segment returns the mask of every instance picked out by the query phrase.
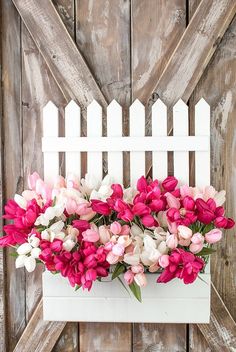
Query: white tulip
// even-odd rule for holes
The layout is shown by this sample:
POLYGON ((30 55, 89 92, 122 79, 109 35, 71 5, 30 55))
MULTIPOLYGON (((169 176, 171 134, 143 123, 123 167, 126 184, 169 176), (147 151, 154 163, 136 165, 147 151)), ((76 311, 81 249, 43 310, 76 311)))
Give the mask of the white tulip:
POLYGON ((143 234, 143 231, 142 230, 138 225, 134 224, 131 226, 131 231, 130 231, 133 236, 138 236, 143 234))
POLYGON ((29 244, 33 247, 38 247, 40 243, 40 239, 38 238, 34 235, 33 235, 29 237, 28 240, 29 244))
POLYGON ((57 234, 57 233, 61 232, 64 226, 64 222, 60 220, 61 221, 58 221, 50 226, 49 230, 57 234))
POLYGON ((102 186, 106 185, 107 186, 111 186, 109 185, 113 184, 113 180, 111 176, 110 175, 106 175, 103 179, 102 182, 102 186))
POLYGON ((15 263, 15 267, 18 268, 20 268, 24 267, 24 263, 25 259, 27 256, 25 255, 19 255, 16 259, 15 263))
POLYGON ((25 198, 20 195, 16 194, 15 193, 14 200, 18 205, 19 207, 25 210, 27 207, 27 202, 25 198))
POLYGON ((35 258, 31 257, 33 256, 28 256, 30 257, 26 257, 24 260, 24 263, 25 267, 28 272, 32 272, 34 271, 36 266, 36 262, 35 258))
POLYGON ((31 256, 34 258, 39 258, 39 256, 41 253, 41 249, 39 248, 33 248, 31 251, 31 256))
POLYGON ((124 262, 125 262, 130 265, 138 265, 140 262, 140 250, 139 246, 135 246, 134 251, 130 253, 126 253, 124 256, 124 262))
POLYGON ((158 246, 157 250, 158 248, 158 250, 161 254, 165 254, 168 253, 168 249, 167 245, 165 241, 162 241, 158 246))
POLYGON ((69 252, 72 250, 75 245, 75 242, 70 239, 66 240, 63 244, 63 249, 69 252))
POLYGON ((30 253, 32 249, 32 246, 28 243, 24 243, 18 247, 17 252, 20 255, 25 255, 30 253))
POLYGON ((45 240, 49 241, 50 239, 50 235, 48 230, 45 230, 41 232, 41 237, 44 241, 45 240))

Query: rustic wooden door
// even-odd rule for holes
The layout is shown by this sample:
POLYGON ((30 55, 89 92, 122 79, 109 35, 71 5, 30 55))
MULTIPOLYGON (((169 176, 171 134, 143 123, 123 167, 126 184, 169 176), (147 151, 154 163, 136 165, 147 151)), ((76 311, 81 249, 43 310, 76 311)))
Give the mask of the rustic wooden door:
MULTIPOLYGON (((2 69, 2 113, 0 138, 2 147, 0 172, 2 181, 0 185, 1 205, 3 200, 22 190, 26 182, 27 175, 30 170, 42 171, 41 134, 42 128, 41 111, 47 100, 52 100, 59 106, 65 106, 70 99, 77 101, 83 110, 94 98, 105 108, 114 97, 123 106, 128 107, 135 98, 139 98, 147 107, 147 113, 158 97, 171 107, 180 97, 188 104, 191 112, 196 102, 203 96, 212 107, 212 184, 217 188, 225 188, 228 193, 228 211, 232 217, 236 215, 235 199, 236 175, 235 149, 236 127, 236 17, 236 1, 231 0, 27 0, 1 0, 2 32, 1 49, 2 69)), ((0 251, 0 343, 1 351, 107 352, 196 351, 233 351, 236 345, 236 295, 234 275, 236 267, 236 254, 235 239, 231 230, 212 261, 213 282, 212 291, 212 315, 210 325, 116 324, 82 323, 48 323, 42 321, 41 282, 41 268, 29 275, 22 270, 14 270, 14 260, 0 251)), ((150 157, 147 153, 147 174, 151 167, 150 157)), ((150 119, 146 119, 146 134, 150 131, 150 119)), ((169 133, 172 134, 172 122, 169 118, 169 133)), ((171 173, 172 157, 170 153, 169 158, 169 168, 171 173)), ((64 164, 61 158, 61 168, 63 172, 64 164)), ((193 130, 193 118, 190 123, 193 130)), ((125 164, 129 161, 127 154, 125 164)), ((125 125, 128 131, 126 118, 125 125)))

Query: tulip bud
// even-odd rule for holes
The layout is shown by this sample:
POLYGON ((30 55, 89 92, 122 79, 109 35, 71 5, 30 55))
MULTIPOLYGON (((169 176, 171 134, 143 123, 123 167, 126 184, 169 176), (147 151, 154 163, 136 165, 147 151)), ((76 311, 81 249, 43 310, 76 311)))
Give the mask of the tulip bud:
POLYGON ((27 257, 26 255, 19 255, 16 259, 15 263, 15 267, 17 268, 21 268, 24 267, 24 262, 27 257))
POLYGON ((134 279, 138 286, 143 287, 145 287, 147 285, 147 281, 146 277, 144 273, 139 273, 135 275, 134 278, 134 279))
POLYGON ((24 261, 24 265, 26 269, 28 272, 32 272, 34 271, 36 266, 36 262, 35 258, 34 258, 31 256, 27 257, 26 257, 24 261))
POLYGON ((114 235, 118 235, 121 231, 122 230, 122 226, 116 221, 114 222, 110 225, 110 229, 111 231, 114 235))
POLYGON ((159 258, 159 264, 162 268, 166 268, 169 264, 169 255, 165 254, 163 255, 159 258))
POLYGON ((108 263, 112 265, 113 264, 119 263, 118 262, 119 260, 119 256, 114 254, 112 253, 114 252, 109 252, 107 255, 106 259, 108 263))
POLYGON ((176 235, 172 234, 170 235, 169 235, 166 241, 167 246, 171 249, 173 249, 177 247, 178 245, 178 240, 176 235))
POLYGON ((193 211, 195 207, 195 202, 193 198, 188 196, 186 196, 185 198, 184 196, 183 202, 182 200, 184 208, 189 211, 193 211))
POLYGON ((33 248, 31 252, 31 256, 34 258, 39 258, 39 256, 41 253, 41 249, 39 248, 33 248))
POLYGON ((63 249, 69 252, 74 248, 75 244, 75 242, 70 239, 66 240, 63 244, 63 249))
POLYGON ((142 273, 144 272, 144 268, 142 264, 137 264, 139 265, 134 265, 131 267, 131 271, 135 274, 142 273))
POLYGON ((146 215, 142 217, 141 220, 142 224, 147 227, 152 227, 154 226, 156 222, 152 215, 146 215))
POLYGON ((28 243, 24 243, 18 247, 17 252, 20 255, 25 255, 30 253, 32 249, 32 246, 27 242, 28 243))
POLYGON ((32 173, 34 174, 28 176, 28 185, 31 190, 35 190, 37 180, 41 178, 40 177, 38 173, 36 172, 32 173))
POLYGON ((124 254, 124 246, 118 243, 116 244, 112 247, 112 253, 115 255, 120 257, 121 256, 124 254))
POLYGON ((177 229, 178 231, 179 236, 180 236, 185 239, 188 239, 192 237, 192 230, 189 228, 185 226, 181 225, 179 225, 177 229))
POLYGON ((124 276, 124 280, 126 281, 128 285, 132 284, 132 283, 134 279, 134 275, 132 271, 130 270, 129 270, 125 272, 124 276))
POLYGON ((163 187, 165 191, 170 192, 174 191, 178 183, 178 180, 173 176, 168 176, 162 183, 162 187, 163 187))
POLYGON ((222 231, 218 229, 214 229, 205 234, 205 238, 206 242, 209 242, 207 243, 211 244, 215 243, 221 240, 222 236, 222 231))

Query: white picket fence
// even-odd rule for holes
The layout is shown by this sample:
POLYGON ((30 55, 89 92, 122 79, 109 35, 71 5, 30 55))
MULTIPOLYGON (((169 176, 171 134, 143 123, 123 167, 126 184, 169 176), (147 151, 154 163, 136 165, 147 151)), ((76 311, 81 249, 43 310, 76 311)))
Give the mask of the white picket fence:
MULTIPOLYGON (((167 108, 160 99, 152 106, 152 136, 145 136, 145 107, 137 100, 131 105, 129 118, 130 136, 122 136, 122 108, 115 100, 107 107, 107 136, 102 138, 102 108, 95 100, 87 107, 87 137, 81 137, 81 127, 80 108, 72 101, 65 107, 65 137, 58 137, 59 124, 58 109, 51 101, 46 105, 43 111, 43 126, 44 135, 42 141, 42 146, 44 154, 44 171, 46 180, 52 183, 54 176, 59 174, 59 152, 65 152, 66 172, 81 176, 81 152, 87 152, 87 171, 101 179, 103 174, 103 157, 102 152, 108 152, 108 172, 113 178, 115 182, 123 182, 123 151, 130 151, 130 183, 134 184, 139 177, 145 174, 145 151, 152 151, 153 178, 164 179, 168 174, 168 151, 174 151, 174 174, 181 182, 189 183, 189 151, 195 151, 195 184, 199 186, 210 185, 210 107, 202 98, 195 107, 195 136, 189 136, 189 118, 187 105, 181 100, 173 107, 173 136, 167 136, 167 108)), ((147 274, 149 284, 143 291, 143 303, 141 304, 128 294, 118 281, 111 282, 109 278, 103 282, 95 282, 91 292, 80 290, 75 292, 70 286, 66 279, 48 272, 43 272, 43 301, 44 319, 58 321, 123 322, 186 323, 208 323, 210 315, 210 284, 211 278, 208 265, 205 272, 191 285, 184 285, 181 281, 176 279, 167 284, 156 284, 156 275, 147 274)))
POLYGON ((58 109, 51 101, 43 108, 43 129, 42 148, 44 155, 44 167, 45 179, 50 183, 59 172, 59 152, 65 152, 65 161, 66 173, 72 173, 81 177, 81 152, 87 152, 87 172, 97 176, 98 180, 103 178, 103 167, 102 152, 108 152, 108 172, 113 178, 114 182, 123 183, 123 151, 130 151, 130 184, 134 184, 140 176, 145 175, 145 151, 152 152, 152 176, 161 180, 168 176, 168 151, 174 151, 174 175, 183 183, 189 183, 189 151, 195 151, 195 184, 199 186, 210 185, 210 107, 203 98, 195 105, 195 136, 189 136, 189 121, 188 106, 180 99, 173 108, 173 136, 167 136, 167 107, 159 98, 152 107, 152 136, 145 136, 145 106, 137 99, 129 108, 129 136, 123 136, 122 121, 122 108, 114 99, 109 105, 106 112, 107 126, 107 136, 102 136, 102 124, 103 114, 101 106, 94 100, 87 108, 87 137, 81 137, 81 119, 80 108, 73 100, 65 107, 65 137, 59 137, 59 118, 58 109))

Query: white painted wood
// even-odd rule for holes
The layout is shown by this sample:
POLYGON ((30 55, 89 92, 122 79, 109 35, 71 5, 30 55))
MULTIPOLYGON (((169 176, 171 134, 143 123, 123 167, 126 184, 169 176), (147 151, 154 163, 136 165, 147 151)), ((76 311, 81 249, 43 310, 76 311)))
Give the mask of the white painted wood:
MULTIPOLYGON (((94 100, 93 100, 91 104, 88 106, 87 111, 87 136, 90 137, 98 137, 102 136, 102 109, 100 105, 94 100)), ((102 152, 97 151, 96 145, 94 142, 94 147, 93 151, 87 153, 87 172, 90 174, 95 176, 98 180, 102 180, 103 176, 102 152)))
MULTIPOLYGON (((139 137, 145 136, 145 108, 143 104, 137 99, 136 99, 132 105, 130 107, 130 136, 139 137)), ((145 175, 145 151, 140 151, 138 152, 130 152, 130 183, 132 186, 136 185, 137 180, 143 175, 145 175)))
POLYGON ((113 151, 111 152, 125 151, 142 152, 143 150, 150 151, 158 151, 162 152, 171 151, 205 151, 209 150, 209 138, 205 136, 201 137, 201 136, 176 137, 172 136, 155 138, 148 136, 144 137, 95 137, 67 138, 61 137, 55 138, 49 137, 43 138, 42 143, 43 151, 58 151, 62 152, 75 151, 113 151))
POLYGON ((62 320, 69 321, 124 322, 177 323, 209 323, 210 307, 209 301, 210 293, 210 274, 200 274, 202 280, 198 279, 191 285, 184 285, 180 280, 176 279, 166 284, 156 284, 157 274, 147 274, 148 285, 142 289, 142 303, 139 303, 133 296, 128 294, 118 280, 110 281, 94 282, 91 292, 80 290, 75 292, 66 279, 58 275, 53 275, 46 271, 43 275, 43 289, 44 319, 58 321, 62 320))
MULTIPOLYGON (((153 139, 157 145, 162 145, 159 139, 153 137, 167 136, 167 108, 165 104, 159 99, 152 105, 152 133, 153 139)), ((159 152, 154 151, 152 154, 152 175, 153 179, 163 180, 167 177, 168 173, 168 155, 167 151, 157 151, 159 152)))
MULTIPOLYGON (((210 147, 205 151, 195 151, 195 182, 198 187, 202 187, 210 185, 210 147)), ((208 136, 210 144, 210 107, 208 103, 202 98, 195 106, 195 136, 208 136)))
MULTIPOLYGON (((58 109, 50 100, 45 107, 43 109, 43 135, 46 137, 58 137, 59 127, 58 129, 59 124, 58 119, 58 109)), ((44 177, 45 181, 49 183, 51 185, 53 185, 55 178, 59 173, 59 153, 56 151, 45 151, 44 154, 44 177)))
MULTIPOLYGON (((188 107, 181 99, 173 106, 173 135, 176 136, 182 136, 180 137, 188 136, 189 133, 188 128, 188 107)), ((174 154, 174 173, 175 177, 179 180, 181 184, 186 183, 184 184, 189 184, 189 151, 175 151, 174 154)))
MULTIPOLYGON (((121 137, 122 141, 122 109, 120 105, 114 100, 110 104, 107 109, 107 137, 121 137)), ((108 152, 108 173, 112 178, 114 183, 119 183, 123 184, 123 154, 120 147, 117 152, 108 152)), ((113 145, 116 141, 114 138, 113 145)))
MULTIPOLYGON (((71 101, 65 108, 65 136, 66 138, 71 137, 75 137, 79 138, 81 133, 80 107, 73 101, 71 101)), ((71 173, 80 178, 81 178, 81 156, 80 152, 73 151, 71 152, 66 152, 65 155, 66 175, 70 174, 71 173)))

